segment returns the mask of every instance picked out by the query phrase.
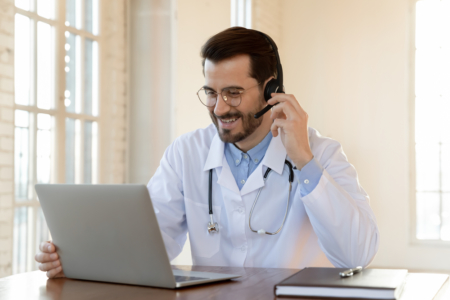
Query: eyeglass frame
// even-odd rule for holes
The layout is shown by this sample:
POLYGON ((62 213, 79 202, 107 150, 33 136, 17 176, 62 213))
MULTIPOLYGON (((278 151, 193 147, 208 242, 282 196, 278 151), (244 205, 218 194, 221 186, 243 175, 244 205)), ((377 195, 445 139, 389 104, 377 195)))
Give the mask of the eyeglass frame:
POLYGON ((207 107, 214 107, 217 103, 219 93, 221 96, 221 97, 226 104, 232 107, 237 107, 241 104, 242 100, 242 94, 243 94, 248 90, 258 86, 262 83, 260 81, 257 85, 250 87, 246 89, 237 88, 235 88, 239 90, 239 94, 240 100, 238 105, 234 106, 228 103, 228 99, 224 98, 222 94, 222 93, 228 89, 234 88, 236 87, 233 87, 222 89, 220 93, 217 92, 212 90, 213 89, 203 87, 198 90, 197 95, 199 99, 199 100, 202 104, 203 105, 207 107), (209 106, 203 103, 203 102, 201 99, 199 93, 203 90, 209 90, 213 91, 216 95, 216 100, 214 104, 214 105, 209 106))

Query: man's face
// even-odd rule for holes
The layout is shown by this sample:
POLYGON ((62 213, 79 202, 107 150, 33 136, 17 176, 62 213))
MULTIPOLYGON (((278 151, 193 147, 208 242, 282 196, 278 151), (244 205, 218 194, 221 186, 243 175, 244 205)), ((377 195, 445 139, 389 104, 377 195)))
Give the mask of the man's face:
POLYGON ((219 136, 223 142, 233 143, 237 143, 244 140, 253 134, 258 128, 262 122, 263 118, 255 119, 254 114, 264 108, 265 104, 262 93, 259 86, 255 87, 258 83, 255 78, 249 77, 250 65, 250 57, 247 55, 239 55, 229 59, 215 63, 207 59, 205 62, 205 85, 218 93, 220 93, 223 89, 231 87, 238 87, 247 90, 240 96, 242 97, 240 105, 236 107, 232 107, 225 103, 220 94, 219 95, 215 107, 208 107, 210 116, 217 129, 219 136))

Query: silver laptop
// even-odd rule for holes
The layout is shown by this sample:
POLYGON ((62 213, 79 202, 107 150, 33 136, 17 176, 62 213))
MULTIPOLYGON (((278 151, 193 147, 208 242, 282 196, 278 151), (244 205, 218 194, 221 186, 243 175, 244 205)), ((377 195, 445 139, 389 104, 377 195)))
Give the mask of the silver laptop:
POLYGON ((237 275, 177 270, 172 270, 148 191, 145 185, 83 185, 61 184, 37 184, 35 188, 39 199, 65 274, 69 278, 168 288, 176 288, 241 277, 237 275))

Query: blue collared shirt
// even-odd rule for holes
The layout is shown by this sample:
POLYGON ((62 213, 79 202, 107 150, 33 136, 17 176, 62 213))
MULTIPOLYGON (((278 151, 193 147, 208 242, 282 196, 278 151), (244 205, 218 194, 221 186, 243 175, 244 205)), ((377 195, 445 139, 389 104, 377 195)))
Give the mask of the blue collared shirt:
MULTIPOLYGON (((225 147, 224 150, 226 159, 240 191, 250 175, 258 166, 263 159, 273 136, 270 131, 265 138, 256 146, 248 151, 247 153, 243 152, 233 144, 229 143, 225 143, 225 147)), ((322 167, 318 161, 314 158, 309 162, 300 170, 294 169, 295 176, 300 185, 300 192, 302 197, 307 195, 315 189, 322 175, 323 171, 322 167)))

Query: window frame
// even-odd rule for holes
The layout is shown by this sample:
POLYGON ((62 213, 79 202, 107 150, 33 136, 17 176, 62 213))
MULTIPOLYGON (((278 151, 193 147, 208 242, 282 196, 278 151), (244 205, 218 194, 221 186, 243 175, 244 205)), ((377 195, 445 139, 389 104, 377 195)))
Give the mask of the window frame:
MULTIPOLYGON (((102 8, 104 4, 104 0, 98 0, 98 36, 83 29, 79 29, 65 25, 66 13, 66 0, 54 0, 55 9, 53 19, 47 19, 37 14, 37 0, 30 0, 30 7, 29 11, 14 6, 14 17, 19 14, 29 18, 33 22, 31 34, 31 59, 30 63, 31 71, 30 87, 31 87, 30 105, 17 104, 14 100, 13 111, 20 110, 27 111, 32 115, 29 136, 29 168, 28 172, 29 186, 32 190, 32 198, 27 201, 18 202, 14 195, 13 214, 15 215, 16 208, 26 207, 33 208, 31 217, 27 221, 27 228, 26 271, 37 270, 37 265, 34 260, 37 242, 37 228, 36 223, 40 204, 33 186, 37 183, 37 113, 50 115, 53 119, 53 126, 51 130, 52 142, 52 150, 50 178, 50 183, 65 183, 66 145, 66 117, 81 121, 80 156, 79 172, 76 172, 76 183, 83 183, 84 140, 84 127, 85 121, 93 121, 98 123, 97 150, 95 154, 97 158, 96 171, 92 176, 92 183, 98 183, 102 177, 101 159, 99 155, 102 148, 102 134, 104 118, 102 98, 103 74, 102 67, 104 58, 101 54, 103 49, 102 24, 102 8), (84 114, 84 94, 80 97, 82 113, 73 113, 67 112, 64 102, 65 98, 64 93, 66 85, 65 62, 65 55, 66 31, 80 36, 80 46, 81 52, 80 61, 84 62, 85 52, 85 39, 88 38, 97 42, 98 48, 97 85, 97 116, 84 114), (52 26, 54 36, 53 53, 53 101, 51 109, 44 109, 37 107, 37 25, 39 21, 52 26)), ((85 1, 81 1, 81 23, 84 27, 85 10, 84 5, 85 1)), ((81 63, 79 72, 84 76, 84 64, 81 63)), ((84 90, 84 80, 81 80, 80 92, 84 90)), ((13 258, 15 250, 13 246, 13 258)), ((14 216, 12 221, 14 226, 14 216)))

